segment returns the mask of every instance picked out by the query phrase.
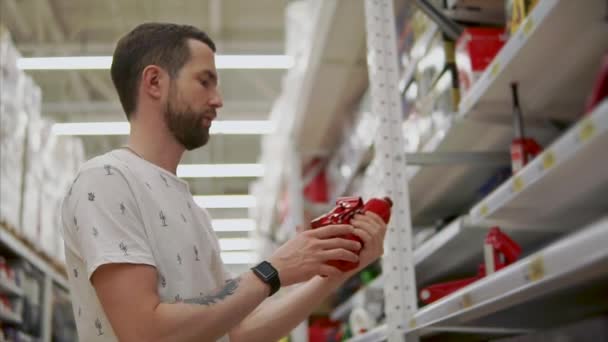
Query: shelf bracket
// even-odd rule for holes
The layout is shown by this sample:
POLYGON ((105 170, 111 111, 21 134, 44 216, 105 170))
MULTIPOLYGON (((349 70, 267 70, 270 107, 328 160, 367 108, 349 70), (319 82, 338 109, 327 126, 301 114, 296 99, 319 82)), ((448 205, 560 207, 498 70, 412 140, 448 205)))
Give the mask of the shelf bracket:
POLYGON ((463 31, 462 27, 450 18, 445 15, 441 10, 437 8, 427 0, 416 0, 415 2, 418 7, 437 24, 444 34, 452 40, 456 41, 463 31))

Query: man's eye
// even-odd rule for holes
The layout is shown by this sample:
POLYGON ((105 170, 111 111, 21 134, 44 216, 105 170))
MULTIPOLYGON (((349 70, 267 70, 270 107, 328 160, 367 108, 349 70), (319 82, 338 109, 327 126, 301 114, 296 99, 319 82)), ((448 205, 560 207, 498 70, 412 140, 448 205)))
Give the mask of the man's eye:
POLYGON ((207 87, 209 86, 209 82, 206 80, 204 80, 200 82, 202 86, 206 88, 207 87))

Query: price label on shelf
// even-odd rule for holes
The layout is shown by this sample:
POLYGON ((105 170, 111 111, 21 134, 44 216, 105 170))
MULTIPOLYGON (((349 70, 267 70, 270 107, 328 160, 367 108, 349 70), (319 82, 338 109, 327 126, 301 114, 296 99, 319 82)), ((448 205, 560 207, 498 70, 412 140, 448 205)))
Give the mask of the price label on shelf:
POLYGON ((513 192, 520 192, 524 187, 524 181, 520 178, 522 177, 515 176, 512 183, 512 188, 513 192))
POLYGON ((555 159, 556 161, 555 154, 551 151, 546 151, 543 156, 543 169, 546 170, 554 166, 555 164, 555 159))
POLYGON ((483 205, 482 205, 479 211, 479 215, 482 217, 484 217, 488 215, 489 209, 487 205, 485 204, 483 205))
POLYGON ((542 255, 538 255, 534 257, 533 257, 529 264, 528 265, 528 270, 527 274, 529 281, 533 282, 539 280, 543 278, 545 273, 544 261, 543 260, 542 255))
POLYGON ((595 126, 593 122, 589 119, 590 120, 586 120, 582 123, 581 128, 579 132, 579 138, 581 142, 583 142, 587 141, 592 138, 595 134, 595 126))
POLYGON ((465 309, 471 307, 473 303, 472 300, 472 299, 469 293, 465 293, 461 298, 460 305, 461 303, 461 308, 465 309))
POLYGON ((528 38, 534 28, 534 22, 532 16, 529 16, 523 26, 523 29, 524 37, 528 38))
POLYGON ((497 61, 494 61, 490 70, 490 75, 494 78, 497 76, 500 70, 500 62, 496 60, 497 61))

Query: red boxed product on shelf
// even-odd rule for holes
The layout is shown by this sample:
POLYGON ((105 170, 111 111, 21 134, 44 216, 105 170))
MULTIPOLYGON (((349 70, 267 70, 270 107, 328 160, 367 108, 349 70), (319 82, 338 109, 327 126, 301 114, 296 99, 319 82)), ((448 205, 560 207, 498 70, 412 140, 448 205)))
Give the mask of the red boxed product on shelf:
MULTIPOLYGON (((334 224, 349 224, 354 215, 360 213, 364 213, 368 210, 377 214, 387 223, 389 222, 391 213, 392 202, 389 197, 379 198, 373 198, 369 200, 364 204, 360 197, 345 197, 337 199, 336 206, 330 212, 315 219, 311 222, 311 228, 315 229, 321 227, 334 224)), ((326 263, 343 271, 349 271, 357 268, 358 264, 340 260, 333 260, 326 263)), ((363 246, 363 241, 356 235, 350 234, 344 237, 344 238, 360 242, 363 246)))
POLYGON ((465 29, 457 41, 456 46, 456 60, 461 92, 462 96, 468 91, 495 57, 505 43, 507 38, 504 29, 500 28, 475 27, 465 29))

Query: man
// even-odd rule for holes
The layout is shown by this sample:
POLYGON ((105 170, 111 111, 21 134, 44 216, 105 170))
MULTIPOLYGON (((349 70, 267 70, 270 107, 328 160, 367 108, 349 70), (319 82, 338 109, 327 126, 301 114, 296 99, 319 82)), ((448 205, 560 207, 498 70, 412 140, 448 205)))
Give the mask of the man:
POLYGON ((253 341, 272 341, 286 335, 298 324, 328 295, 357 270, 345 274, 325 263, 329 260, 360 261, 360 269, 382 255, 386 226, 379 217, 371 213, 357 216, 351 225, 330 226, 300 233, 277 250, 268 260, 235 278, 230 279, 221 261, 219 248, 208 213, 193 202, 187 183, 176 177, 175 172, 183 152, 204 146, 209 138, 209 129, 222 103, 214 60, 215 45, 205 33, 191 26, 150 23, 137 27, 118 42, 114 55, 111 74, 123 108, 131 124, 128 145, 88 161, 81 169, 65 199, 62 208, 67 263, 79 336, 82 341, 253 341), (288 295, 276 300, 265 300, 280 287, 306 282, 288 295), (338 237, 352 232, 364 240, 364 245, 338 237))

